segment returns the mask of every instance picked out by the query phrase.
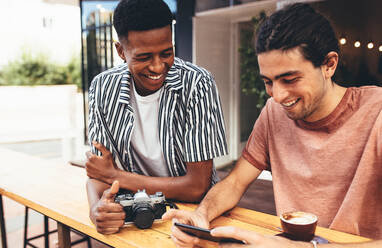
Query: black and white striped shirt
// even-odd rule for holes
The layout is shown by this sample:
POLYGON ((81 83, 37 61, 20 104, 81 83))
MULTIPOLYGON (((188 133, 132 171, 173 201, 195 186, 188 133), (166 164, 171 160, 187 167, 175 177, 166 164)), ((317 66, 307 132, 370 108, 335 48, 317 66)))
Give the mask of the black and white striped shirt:
MULTIPOLYGON (((204 69, 175 57, 175 62, 168 72, 160 98, 158 127, 159 131, 159 137, 165 160, 171 176, 181 176, 186 174, 186 167, 185 162, 195 162, 208 160, 227 154, 227 147, 225 135, 224 119, 219 96, 215 82, 211 74, 204 69)), ((89 144, 94 140, 99 142, 112 152, 114 158, 122 169, 137 173, 138 169, 134 165, 130 142, 132 131, 134 127, 134 119, 133 110, 130 103, 130 94, 131 74, 127 65, 123 64, 101 73, 94 78, 89 90, 89 144)), ((218 178, 214 167, 213 171, 212 184, 216 183, 218 178)), ((99 155, 101 153, 92 146, 92 152, 99 155)))

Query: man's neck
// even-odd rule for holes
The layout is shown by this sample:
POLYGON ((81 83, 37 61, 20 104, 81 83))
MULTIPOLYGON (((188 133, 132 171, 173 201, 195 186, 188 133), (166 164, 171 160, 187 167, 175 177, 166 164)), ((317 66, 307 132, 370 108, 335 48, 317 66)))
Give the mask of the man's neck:
POLYGON ((305 119, 305 121, 310 122, 314 122, 324 118, 331 114, 336 108, 341 101, 346 92, 346 88, 339 85, 333 82, 330 82, 329 87, 327 90, 327 92, 321 102, 321 106, 319 108, 321 109, 320 113, 316 114, 315 117, 305 119))
POLYGON ((341 101, 344 95, 345 95, 346 89, 345 87, 340 86, 337 84, 333 82, 332 83, 332 87, 331 94, 327 97, 331 97, 328 100, 329 111, 328 115, 334 111, 334 110, 338 105, 341 101))

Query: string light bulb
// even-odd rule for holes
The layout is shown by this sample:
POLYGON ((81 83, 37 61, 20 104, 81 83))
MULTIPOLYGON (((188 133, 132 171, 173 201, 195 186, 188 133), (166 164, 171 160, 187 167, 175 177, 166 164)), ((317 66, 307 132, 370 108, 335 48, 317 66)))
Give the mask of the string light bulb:
POLYGON ((382 52, 382 45, 379 46, 379 51, 382 52))
POLYGON ((370 41, 367 45, 368 49, 372 49, 374 46, 375 45, 371 42, 370 41))
POLYGON ((357 41, 354 43, 354 47, 359 48, 361 45, 360 41, 357 41))
POLYGON ((340 44, 343 45, 347 44, 346 43, 346 39, 345 38, 341 38, 340 40, 340 44))

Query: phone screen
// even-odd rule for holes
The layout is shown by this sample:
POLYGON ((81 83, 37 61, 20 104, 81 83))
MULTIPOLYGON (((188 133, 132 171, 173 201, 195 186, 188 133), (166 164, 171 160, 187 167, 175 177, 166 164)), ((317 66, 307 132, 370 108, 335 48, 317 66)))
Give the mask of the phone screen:
POLYGON ((228 243, 234 243, 245 244, 244 242, 233 238, 217 237, 213 236, 210 234, 210 230, 198 227, 185 224, 177 223, 177 222, 173 224, 176 226, 182 231, 192 236, 195 236, 199 238, 204 239, 211 241, 217 242, 228 243))

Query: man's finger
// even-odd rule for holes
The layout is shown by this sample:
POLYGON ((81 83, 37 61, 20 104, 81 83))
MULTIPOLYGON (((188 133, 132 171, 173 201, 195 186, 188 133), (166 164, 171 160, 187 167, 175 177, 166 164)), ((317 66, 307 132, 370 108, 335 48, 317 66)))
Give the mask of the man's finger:
POLYGON ((100 143, 96 142, 98 141, 93 141, 92 143, 95 147, 97 149, 101 152, 103 156, 106 156, 110 154, 109 150, 104 146, 100 143))
POLYGON ((106 220, 100 219, 96 219, 97 223, 97 227, 105 228, 114 227, 121 227, 125 224, 124 219, 112 220, 108 219, 106 220))
POLYGON ((211 230, 211 234, 212 236, 223 237, 234 238, 238 240, 241 240, 248 244, 251 244, 256 242, 261 236, 261 235, 252 231, 245 230, 237 227, 229 226, 226 226, 222 227, 218 227, 211 230))
POLYGON ((173 224, 172 228, 171 226, 172 236, 176 237, 178 241, 183 243, 191 245, 195 245, 199 243, 200 242, 199 238, 189 235, 179 229, 175 226, 173 224))
POLYGON ((188 247, 192 248, 195 246, 192 244, 185 243, 183 242, 173 235, 171 235, 171 238, 178 248, 179 247, 185 248, 188 247))
POLYGON ((194 213, 192 211, 182 210, 171 209, 165 213, 162 217, 162 220, 170 220, 175 218, 181 221, 183 221, 182 223, 186 224, 187 223, 192 223, 191 215, 194 213), (184 222, 185 221, 187 222, 184 222))
POLYGON ((233 243, 219 243, 219 248, 241 248, 245 245, 233 243))
POLYGON ((115 195, 116 194, 118 193, 119 189, 119 181, 115 180, 112 185, 110 191, 110 193, 115 195))
POLYGON ((204 228, 209 229, 209 224, 208 220, 198 214, 194 211, 180 210, 176 210, 172 209, 168 211, 162 216, 162 220, 172 220, 176 219, 177 221, 175 222, 181 222, 179 223, 187 224, 204 228))
POLYGON ((111 201, 114 201, 114 198, 117 193, 119 190, 119 181, 115 180, 117 181, 114 181, 110 189, 104 192, 105 196, 104 194, 104 199, 111 201))
POLYGON ((88 159, 94 155, 91 151, 86 151, 85 154, 87 159, 88 159))
POLYGON ((100 227, 99 229, 97 226, 97 231, 103 234, 113 234, 118 232, 119 230, 119 228, 118 227, 104 228, 100 227))
POLYGON ((110 203, 106 203, 101 206, 98 207, 98 211, 101 212, 109 214, 112 213, 117 213, 121 215, 124 215, 124 213, 122 205, 118 203, 112 202, 108 202, 110 203))
POLYGON ((162 216, 162 220, 172 220, 173 218, 182 217, 182 210, 177 210, 171 209, 168 211, 163 215, 162 216))

